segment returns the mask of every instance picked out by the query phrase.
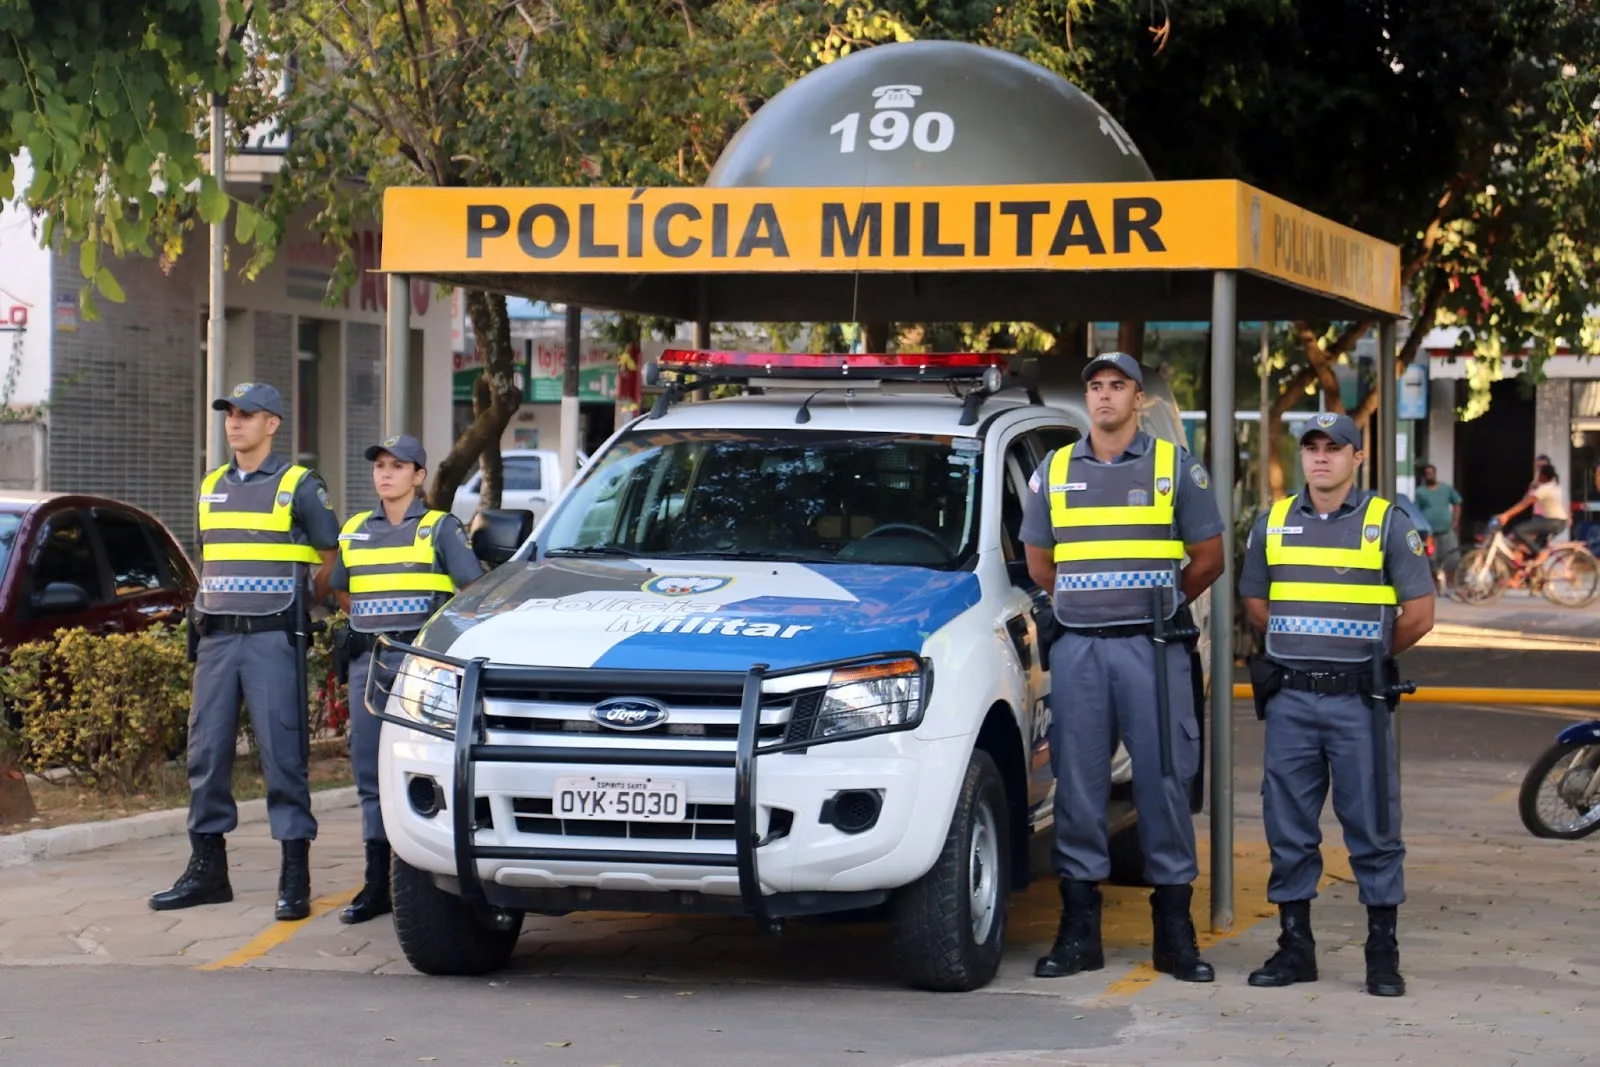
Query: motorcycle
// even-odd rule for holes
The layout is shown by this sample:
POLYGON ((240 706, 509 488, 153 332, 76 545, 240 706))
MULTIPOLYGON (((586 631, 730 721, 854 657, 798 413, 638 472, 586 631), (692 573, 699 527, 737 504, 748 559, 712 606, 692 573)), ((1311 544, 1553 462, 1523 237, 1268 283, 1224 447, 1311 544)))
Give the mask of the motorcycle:
POLYGON ((1576 840, 1600 830, 1600 719, 1570 725, 1559 732, 1556 742, 1536 759, 1525 776, 1519 795, 1519 812, 1526 829, 1536 837, 1576 840))

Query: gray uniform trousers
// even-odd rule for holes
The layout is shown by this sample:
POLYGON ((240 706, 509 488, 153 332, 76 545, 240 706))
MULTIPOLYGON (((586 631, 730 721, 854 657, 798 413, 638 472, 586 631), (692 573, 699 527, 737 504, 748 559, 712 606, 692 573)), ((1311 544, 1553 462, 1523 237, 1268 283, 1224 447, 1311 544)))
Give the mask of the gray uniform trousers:
POLYGON ((1399 782, 1391 722, 1386 718, 1385 728, 1389 730, 1389 834, 1381 835, 1377 830, 1375 772, 1370 708, 1359 694, 1317 694, 1283 688, 1267 704, 1262 794, 1265 831, 1272 857, 1267 897, 1274 903, 1315 899, 1322 871, 1320 818, 1329 790, 1331 772, 1334 811, 1341 825, 1363 906, 1396 907, 1405 901, 1399 782))
POLYGON ((266 783, 269 826, 275 840, 315 839, 318 827, 313 815, 302 734, 306 727, 296 694, 295 647, 290 633, 279 631, 248 634, 216 633, 200 637, 197 652, 189 727, 187 764, 191 795, 188 829, 194 833, 227 834, 237 827, 237 809, 232 794, 232 769, 235 758, 241 698, 249 710, 266 783))
POLYGON ((367 711, 364 695, 373 660, 374 653, 368 651, 349 663, 348 673, 349 711, 350 730, 349 751, 362 812, 362 837, 366 842, 386 842, 379 792, 379 743, 382 721, 367 711))
POLYGON ((1195 839, 1187 785, 1199 768, 1200 749, 1187 650, 1175 642, 1167 648, 1174 776, 1162 776, 1154 674, 1155 647, 1149 637, 1092 638, 1063 631, 1051 648, 1051 758, 1056 778, 1054 864, 1060 878, 1099 882, 1110 875, 1106 814, 1112 758, 1120 735, 1132 759, 1133 792, 1148 881, 1154 885, 1187 885, 1198 876, 1195 839))

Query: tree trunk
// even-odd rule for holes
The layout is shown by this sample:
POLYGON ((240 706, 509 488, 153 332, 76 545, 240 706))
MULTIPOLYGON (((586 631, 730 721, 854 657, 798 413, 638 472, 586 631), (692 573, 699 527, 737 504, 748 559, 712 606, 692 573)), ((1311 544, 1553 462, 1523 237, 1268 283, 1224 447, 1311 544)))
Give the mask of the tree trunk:
POLYGON ((866 353, 886 353, 889 337, 893 327, 888 323, 867 323, 862 325, 864 337, 863 349, 866 353))
POLYGON ((0 743, 0 825, 13 825, 27 822, 36 816, 37 810, 28 787, 25 774, 14 751, 0 743))
POLYGON ((1137 361, 1142 362, 1145 348, 1145 323, 1141 321, 1127 321, 1119 323, 1117 345, 1118 350, 1131 356, 1137 361))
POLYGON ((428 499, 431 508, 449 510, 456 490, 474 463, 484 458, 483 506, 499 507, 502 478, 499 443, 523 398, 516 379, 516 357, 511 344, 505 296, 473 289, 466 296, 478 348, 484 353, 485 365, 474 391, 474 420, 439 464, 428 499))

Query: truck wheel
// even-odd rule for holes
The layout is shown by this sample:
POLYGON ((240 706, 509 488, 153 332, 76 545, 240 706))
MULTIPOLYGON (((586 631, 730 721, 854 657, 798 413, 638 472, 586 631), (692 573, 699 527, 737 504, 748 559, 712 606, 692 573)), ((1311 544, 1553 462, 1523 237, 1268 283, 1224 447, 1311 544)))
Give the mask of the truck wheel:
POLYGON ((1111 836, 1108 843, 1108 856, 1110 863, 1110 874, 1107 881, 1111 884, 1126 886, 1145 886, 1149 884, 1145 874, 1145 859, 1138 831, 1139 826, 1135 823, 1122 831, 1111 836))
POLYGON ((513 920, 505 929, 492 929, 481 922, 471 906, 435 885, 431 876, 394 857, 392 872, 392 897, 396 935, 406 959, 417 971, 431 975, 479 976, 499 969, 507 963, 521 931, 522 912, 512 912, 513 920))
POLYGON ((1005 790, 998 768, 988 753, 978 749, 971 757, 944 847, 932 868, 918 880, 900 889, 891 900, 890 926, 893 964, 902 981, 917 989, 964 992, 985 986, 997 973, 1002 953, 1008 909, 1007 874, 1010 870, 1009 816, 1005 790))

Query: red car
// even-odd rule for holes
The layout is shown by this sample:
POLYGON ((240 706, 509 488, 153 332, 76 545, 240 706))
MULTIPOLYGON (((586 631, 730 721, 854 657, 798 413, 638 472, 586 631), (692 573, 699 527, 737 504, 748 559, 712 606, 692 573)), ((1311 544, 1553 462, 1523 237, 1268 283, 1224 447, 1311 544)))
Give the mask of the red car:
POLYGON ((132 632, 157 623, 178 624, 194 597, 198 582, 193 568, 169 531, 155 518, 136 508, 108 498, 83 495, 0 491, 0 651, 31 640, 47 638, 58 629, 81 627, 93 633, 132 632))

